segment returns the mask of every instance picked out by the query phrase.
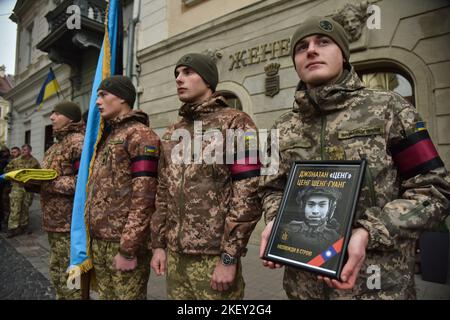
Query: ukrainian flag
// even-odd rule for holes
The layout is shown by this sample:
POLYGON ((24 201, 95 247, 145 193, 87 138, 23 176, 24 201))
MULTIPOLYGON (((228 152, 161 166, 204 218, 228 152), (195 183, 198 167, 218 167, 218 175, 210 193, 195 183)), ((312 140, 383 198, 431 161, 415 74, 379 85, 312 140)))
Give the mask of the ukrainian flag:
POLYGON ((71 227, 71 247, 68 286, 73 287, 77 277, 93 268, 90 244, 90 239, 88 222, 88 218, 85 214, 85 210, 87 190, 87 183, 90 176, 95 155, 97 144, 103 132, 104 124, 96 104, 97 94, 97 90, 100 84, 103 79, 115 74, 122 74, 123 69, 122 64, 123 23, 122 16, 122 8, 120 0, 109 0, 106 10, 105 19, 105 33, 102 47, 100 52, 91 94, 89 110, 83 149, 80 164, 75 193, 71 227))
POLYGON ((38 110, 42 109, 43 103, 43 102, 56 93, 60 92, 60 87, 57 81, 54 73, 51 67, 50 70, 44 83, 40 91, 36 101, 36 105, 38 106, 38 110))

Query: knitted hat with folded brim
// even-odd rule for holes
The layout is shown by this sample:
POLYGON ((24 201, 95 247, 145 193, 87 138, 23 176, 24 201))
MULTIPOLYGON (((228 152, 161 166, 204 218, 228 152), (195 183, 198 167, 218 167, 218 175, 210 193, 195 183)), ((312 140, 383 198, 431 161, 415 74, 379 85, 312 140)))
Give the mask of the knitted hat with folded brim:
POLYGON ((181 66, 191 67, 195 72, 199 74, 206 83, 209 84, 214 93, 218 83, 218 70, 216 65, 212 58, 208 56, 203 54, 193 53, 189 53, 180 58, 176 64, 174 72, 176 78, 176 69, 181 66))
POLYGON ((102 90, 106 91, 126 101, 131 108, 133 108, 136 97, 136 90, 132 82, 128 77, 120 75, 115 75, 104 79, 100 84, 97 91, 102 90))
POLYGON ((54 106, 53 111, 63 115, 72 120, 75 122, 79 122, 81 119, 81 110, 78 104, 75 103, 70 101, 62 101, 60 102, 54 106))
POLYGON ((349 46, 349 42, 346 33, 344 29, 339 23, 334 20, 330 18, 320 17, 310 17, 303 22, 295 32, 292 38, 291 45, 291 56, 294 62, 295 67, 295 48, 298 43, 299 42, 306 37, 314 35, 324 35, 330 38, 338 45, 341 50, 344 57, 347 63, 349 63, 350 53, 349 46))

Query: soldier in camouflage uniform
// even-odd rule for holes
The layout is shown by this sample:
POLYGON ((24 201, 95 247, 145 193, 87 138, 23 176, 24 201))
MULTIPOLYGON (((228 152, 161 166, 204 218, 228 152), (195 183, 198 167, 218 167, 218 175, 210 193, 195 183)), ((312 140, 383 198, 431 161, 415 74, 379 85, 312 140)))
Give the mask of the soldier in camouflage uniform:
POLYGON ((13 159, 17 158, 21 155, 21 151, 19 147, 15 146, 11 148, 11 159, 13 159))
MULTIPOLYGON (((25 189, 24 184, 12 181, 11 184, 12 185, 10 195, 10 213, 8 221, 8 229, 7 236, 8 238, 13 237, 22 233, 27 232, 29 219, 29 207, 31 206, 33 199, 33 193, 27 192, 25 189)), ((5 168, 5 172, 9 172, 15 170, 31 168, 36 169, 40 168, 39 162, 31 155, 32 147, 28 144, 24 144, 21 151, 22 153, 19 157, 11 161, 5 168)))
MULTIPOLYGON (((168 128, 163 137, 159 173, 159 183, 156 204, 157 209, 152 218, 152 244, 153 250, 152 267, 158 275, 164 275, 167 266, 167 291, 169 299, 242 299, 244 295, 244 281, 242 277, 240 258, 245 255, 247 242, 261 214, 257 196, 257 188, 260 165, 258 161, 249 161, 249 153, 250 143, 246 144, 245 151, 240 159, 243 164, 238 164, 233 150, 231 164, 221 164, 217 160, 208 165, 204 159, 196 163, 190 161, 179 164, 172 158, 172 154, 179 142, 175 130, 185 129, 190 137, 205 137, 206 132, 214 130, 226 138, 226 129, 241 129, 245 131, 256 128, 250 117, 243 112, 229 107, 222 96, 214 91, 219 80, 217 67, 210 57, 199 54, 187 54, 178 61, 174 69, 179 99, 185 104, 178 110, 182 120, 168 128), (194 133, 195 121, 202 124, 203 130, 194 133)), ((203 138, 200 153, 204 154, 206 147, 211 145, 203 138)), ((224 144, 219 146, 219 153, 225 151, 224 144)), ((257 139, 252 134, 247 139, 257 139)), ((190 152, 187 158, 193 159, 190 152)))
POLYGON ((67 279, 67 270, 70 258, 70 238, 71 220, 76 181, 83 145, 85 126, 81 119, 81 110, 77 104, 67 101, 56 104, 50 117, 57 142, 46 151, 42 164, 42 168, 55 170, 58 176, 55 180, 42 182, 40 191, 42 212, 42 225, 44 230, 48 232, 48 238, 50 246, 50 275, 56 294, 56 299, 81 299, 81 290, 69 290, 66 285, 67 279))
MULTIPOLYGON (((11 186, 11 182, 7 180, 6 180, 4 181, 3 182, 3 188, 1 196, 0 194, 0 199, 2 202, 3 216, 3 218, 2 223, 3 221, 7 227, 10 211, 10 198, 11 186)), ((20 148, 16 146, 15 146, 11 148, 10 155, 8 158, 2 171, 5 173, 4 170, 5 169, 7 164, 14 159, 20 156, 20 148)))
MULTIPOLYGON (((5 180, 0 180, 0 231, 2 230, 2 226, 5 215, 6 209, 6 205, 10 202, 6 203, 3 196, 7 185, 7 181, 5 180)), ((4 175, 4 170, 10 160, 10 152, 6 145, 0 145, 0 175, 4 175)))
POLYGON ((104 132, 98 145, 88 186, 86 206, 92 243, 92 256, 99 292, 101 299, 147 299, 147 284, 150 272, 150 254, 148 247, 150 232, 149 224, 154 208, 157 180, 157 169, 160 145, 159 137, 149 128, 149 121, 146 113, 132 110, 135 101, 136 93, 134 86, 129 78, 122 76, 113 76, 103 80, 99 86, 97 103, 101 116, 106 122, 104 132))
MULTIPOLYGON (((444 220, 449 208, 450 188, 448 175, 416 109, 395 92, 365 88, 349 62, 349 49, 344 30, 336 21, 325 18, 310 18, 294 33, 292 44, 292 56, 297 73, 302 80, 297 88, 293 110, 281 116, 275 123, 274 128, 280 129, 280 168, 277 174, 262 177, 260 181, 259 194, 262 199, 264 215, 268 224, 262 234, 261 251, 265 248, 281 199, 289 169, 293 160, 353 160, 366 159, 368 163, 363 186, 357 208, 357 214, 348 249, 349 258, 343 269, 341 281, 321 277, 286 266, 283 284, 289 298, 296 299, 406 299, 415 298, 414 273, 415 244, 422 231, 434 227, 444 220), (379 268, 380 286, 369 286, 372 280, 369 266, 379 268)), ((264 260, 263 265, 273 268, 281 266, 264 260)))

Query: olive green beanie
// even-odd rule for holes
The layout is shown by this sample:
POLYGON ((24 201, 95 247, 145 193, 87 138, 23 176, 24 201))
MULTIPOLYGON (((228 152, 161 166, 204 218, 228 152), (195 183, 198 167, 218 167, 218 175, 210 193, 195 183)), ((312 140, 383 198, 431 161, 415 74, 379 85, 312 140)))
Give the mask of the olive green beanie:
POLYGON ((128 77, 120 75, 115 75, 104 79, 100 84, 97 91, 102 90, 106 91, 120 98, 125 100, 132 109, 136 98, 136 90, 132 82, 128 77))
POLYGON ((216 65, 212 58, 208 56, 203 54, 193 53, 189 53, 180 58, 176 64, 174 72, 176 78, 176 69, 180 66, 184 66, 189 67, 198 73, 207 84, 209 84, 214 93, 218 83, 218 70, 216 65))
POLYGON ((80 107, 76 103, 69 101, 62 101, 60 102, 54 106, 53 111, 63 115, 72 120, 75 122, 79 122, 81 119, 81 111, 80 107))
POLYGON ((349 42, 346 33, 344 29, 339 23, 334 20, 330 18, 322 17, 310 17, 303 22, 295 32, 292 38, 291 45, 291 56, 295 64, 294 55, 295 57, 295 47, 299 41, 303 39, 308 36, 319 34, 324 35, 330 38, 338 45, 341 50, 344 57, 347 63, 349 63, 350 53, 349 46, 349 42))

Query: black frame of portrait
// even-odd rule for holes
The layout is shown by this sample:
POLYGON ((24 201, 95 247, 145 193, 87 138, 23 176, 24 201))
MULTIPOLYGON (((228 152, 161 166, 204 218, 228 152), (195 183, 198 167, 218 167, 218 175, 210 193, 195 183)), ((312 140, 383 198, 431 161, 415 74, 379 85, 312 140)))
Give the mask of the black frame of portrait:
MULTIPOLYGON (((346 252, 350 237, 358 200, 364 176, 366 165, 366 160, 346 160, 340 161, 329 160, 325 161, 293 161, 284 191, 281 203, 264 254, 263 259, 298 268, 328 277, 339 280, 343 266, 347 258, 346 252), (306 232, 301 228, 296 227, 298 231, 293 231, 285 228, 289 223, 293 223, 292 217, 294 212, 298 212, 299 205, 296 201, 297 194, 308 188, 312 192, 319 189, 336 190, 341 194, 340 203, 336 203, 334 214, 337 214, 338 226, 338 239, 326 243, 318 242, 322 246, 318 253, 312 242, 304 241, 306 232), (283 244, 283 240, 292 239, 289 232, 297 232, 300 239, 294 239, 294 245, 283 244)), ((297 221, 297 226, 302 223, 297 221)), ((311 228, 304 224, 305 228, 311 228)))

